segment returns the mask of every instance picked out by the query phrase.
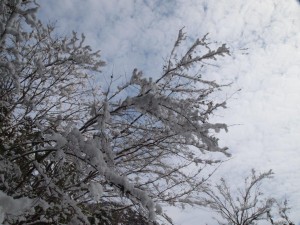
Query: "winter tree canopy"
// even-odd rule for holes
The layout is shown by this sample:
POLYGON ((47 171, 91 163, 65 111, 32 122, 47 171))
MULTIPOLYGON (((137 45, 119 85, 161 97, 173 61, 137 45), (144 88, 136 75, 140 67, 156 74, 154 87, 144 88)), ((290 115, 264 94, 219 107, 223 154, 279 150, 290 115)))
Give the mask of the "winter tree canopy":
POLYGON ((204 200, 207 206, 217 213, 222 219, 216 219, 219 225, 224 225, 230 224, 235 225, 257 225, 261 221, 266 222, 271 225, 295 225, 289 218, 288 213, 289 209, 286 199, 282 202, 264 193, 261 186, 264 180, 273 178, 274 173, 270 170, 266 172, 258 174, 253 168, 251 174, 244 179, 243 187, 236 190, 234 190, 226 180, 222 178, 220 183, 211 188, 210 184, 206 187, 204 192, 206 196, 204 200))
POLYGON ((227 130, 226 124, 218 123, 210 123, 210 116, 220 107, 226 108, 226 101, 215 101, 212 95, 229 84, 218 84, 202 72, 206 62, 230 54, 228 49, 224 43, 215 48, 210 46, 206 36, 197 40, 186 49, 182 44, 185 40, 185 33, 181 29, 159 76, 153 78, 145 76, 142 71, 134 68, 130 79, 115 87, 113 74, 107 87, 102 87, 97 84, 96 77, 101 77, 101 69, 105 64, 101 59, 99 52, 84 44, 85 36, 74 33, 69 37, 62 37, 56 34, 54 26, 42 24, 34 15, 40 6, 34 1, 4 0, 0 2, 0 45, 1 49, 0 62, 0 141, 0 222, 6 224, 96 224, 100 222, 109 224, 110 212, 129 208, 131 213, 138 212, 147 221, 154 223, 163 221, 172 223, 163 210, 163 205, 204 205, 198 193, 203 191, 203 185, 212 174, 203 173, 204 169, 220 163, 220 155, 230 156, 226 147, 220 147, 215 135, 222 129, 227 130), (205 153, 211 153, 209 157, 205 157, 205 153))

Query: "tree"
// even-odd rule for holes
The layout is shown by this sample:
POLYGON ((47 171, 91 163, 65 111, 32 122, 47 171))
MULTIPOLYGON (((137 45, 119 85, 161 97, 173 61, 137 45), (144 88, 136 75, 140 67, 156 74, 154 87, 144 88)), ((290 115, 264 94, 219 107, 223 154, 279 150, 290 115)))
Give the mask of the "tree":
POLYGON ((216 185, 214 191, 212 187, 208 186, 205 191, 206 196, 204 200, 207 206, 215 211, 224 221, 217 220, 219 224, 244 225, 255 225, 260 220, 269 221, 272 225, 277 224, 285 224, 281 221, 287 221, 289 225, 294 224, 289 219, 286 213, 289 208, 287 206, 287 202, 282 206, 276 198, 269 197, 265 197, 265 194, 261 190, 261 185, 264 180, 272 178, 273 173, 272 170, 257 175, 257 174, 253 168, 251 176, 250 176, 245 179, 244 188, 233 192, 226 181, 222 177, 220 184, 216 185), (274 217, 273 212, 277 205, 278 212, 274 217), (278 214, 281 219, 278 220, 278 214))
POLYGON ((286 198, 283 202, 277 201, 276 202, 273 212, 269 211, 267 214, 267 217, 271 224, 274 225, 296 225, 290 219, 288 215, 288 211, 289 212, 291 208, 288 206, 288 202, 286 198))
POLYGON ((0 62, 1 79, 0 100, 0 148, 0 194, 21 209, 17 212, 5 210, 5 203, 0 201, 0 220, 6 224, 91 224, 90 219, 100 217, 91 210, 91 204, 99 203, 101 215, 109 215, 111 211, 126 208, 138 212, 150 222, 157 221, 157 214, 169 221, 168 217, 164 214, 160 205, 202 204, 198 194, 202 190, 204 182, 211 176, 202 174, 203 169, 221 162, 218 158, 206 159, 204 153, 209 152, 211 158, 216 151, 230 157, 226 147, 220 148, 215 133, 227 128, 225 124, 208 122, 210 117, 219 107, 225 107, 225 102, 215 102, 211 96, 225 86, 202 78, 201 71, 205 62, 230 53, 225 44, 211 50, 206 36, 197 40, 186 49, 180 45, 186 39, 183 30, 179 31, 178 37, 160 76, 153 78, 146 78, 141 71, 133 70, 131 79, 113 89, 114 77, 108 87, 100 88, 92 84, 93 75, 99 72, 104 63, 100 58, 99 52, 92 52, 91 47, 84 44, 84 35, 78 36, 74 31, 71 37, 59 37, 54 32, 54 26, 44 25, 34 17, 39 5, 34 1, 3 0, 0 4, 0 45, 1 49, 0 62))
POLYGON ((134 210, 127 206, 124 207, 124 205, 115 203, 106 202, 99 204, 91 204, 89 205, 90 209, 94 212, 96 212, 94 217, 90 219, 91 223, 95 225, 96 219, 98 220, 100 224, 107 225, 113 224, 120 225, 120 224, 125 225, 143 225, 148 224, 147 219, 144 215, 140 214, 138 211, 134 210), (115 207, 116 208, 112 208, 112 203, 115 207), (106 209, 106 207, 109 207, 109 210, 106 209))

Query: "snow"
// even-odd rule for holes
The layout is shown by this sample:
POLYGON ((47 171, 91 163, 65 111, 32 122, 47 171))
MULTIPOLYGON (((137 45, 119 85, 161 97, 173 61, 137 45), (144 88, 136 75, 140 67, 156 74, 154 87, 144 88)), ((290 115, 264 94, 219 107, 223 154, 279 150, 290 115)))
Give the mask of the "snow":
POLYGON ((101 184, 96 182, 92 182, 89 186, 89 191, 91 196, 94 200, 98 202, 102 196, 103 194, 103 188, 101 184))
POLYGON ((18 198, 20 199, 15 199, 10 196, 6 195, 5 193, 0 190, 0 224, 4 222, 5 216, 18 216, 23 214, 27 211, 32 210, 33 200, 26 197, 18 198))

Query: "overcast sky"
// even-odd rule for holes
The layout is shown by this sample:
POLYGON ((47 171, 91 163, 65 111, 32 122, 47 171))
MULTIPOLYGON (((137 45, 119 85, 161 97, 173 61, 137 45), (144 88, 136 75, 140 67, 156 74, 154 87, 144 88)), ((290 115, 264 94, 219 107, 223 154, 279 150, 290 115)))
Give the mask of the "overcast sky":
MULTIPOLYGON (((164 57, 169 53, 180 28, 185 27, 185 31, 191 40, 209 33, 210 40, 228 44, 233 55, 215 63, 206 75, 208 79, 215 79, 221 82, 228 81, 235 81, 231 88, 225 91, 224 95, 232 93, 239 88, 243 88, 228 101, 228 108, 217 115, 214 119, 219 122, 225 122, 231 125, 228 133, 219 135, 221 144, 229 147, 233 155, 232 159, 223 165, 215 175, 215 180, 222 176, 237 185, 243 181, 243 177, 250 172, 251 168, 255 168, 259 171, 265 171, 272 168, 275 173, 275 179, 268 182, 265 187, 267 191, 279 198, 287 197, 293 210, 290 216, 296 223, 300 223, 300 89, 300 4, 295 0, 130 0, 49 0, 40 2, 41 6, 40 16, 45 21, 57 21, 58 33, 67 34, 74 30, 85 33, 89 44, 95 49, 101 49, 103 58, 108 64, 103 72, 123 76, 130 73, 136 67, 143 70, 147 76, 155 76, 161 72, 164 57)), ((172 210, 170 212, 176 223, 184 225, 214 224, 211 219, 212 215, 203 210, 195 209, 188 209, 188 211, 172 210)))

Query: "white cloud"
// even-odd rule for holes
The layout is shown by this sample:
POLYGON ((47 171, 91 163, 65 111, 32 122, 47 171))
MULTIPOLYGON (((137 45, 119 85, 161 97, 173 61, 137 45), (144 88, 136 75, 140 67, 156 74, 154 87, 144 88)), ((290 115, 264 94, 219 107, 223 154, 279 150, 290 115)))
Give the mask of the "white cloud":
MULTIPOLYGON (((225 42, 230 46, 233 56, 221 61, 223 65, 207 69, 211 78, 225 81, 235 80, 231 93, 239 88, 244 89, 228 101, 229 108, 220 113, 216 120, 224 120, 231 124, 242 124, 237 126, 230 126, 230 133, 221 135, 222 144, 229 146, 235 156, 218 171, 217 176, 224 176, 230 179, 234 177, 241 177, 253 167, 263 171, 273 167, 277 178, 267 187, 277 195, 290 197, 293 208, 292 218, 299 223, 300 199, 299 187, 300 183, 300 110, 300 53, 299 49, 300 41, 300 5, 294 0, 254 0, 250 1, 240 0, 188 0, 166 1, 152 0, 136 1, 130 0, 122 1, 112 0, 108 1, 100 0, 69 0, 59 1, 49 0, 41 3, 42 7, 41 17, 58 21, 58 25, 62 33, 69 32, 74 29, 85 33, 94 49, 101 49, 104 57, 110 63, 105 70, 110 72, 114 67, 114 73, 121 75, 130 73, 134 67, 145 70, 145 74, 153 76, 160 72, 164 57, 168 54, 179 29, 185 25, 189 37, 195 38, 209 32, 211 41, 225 42)), ((183 224, 198 224, 201 219, 203 224, 210 221, 206 212, 202 213, 196 210, 189 210, 188 213, 173 213, 175 220, 183 224), (191 222, 185 223, 188 217, 191 222)), ((234 184, 240 180, 232 180, 234 184)))

